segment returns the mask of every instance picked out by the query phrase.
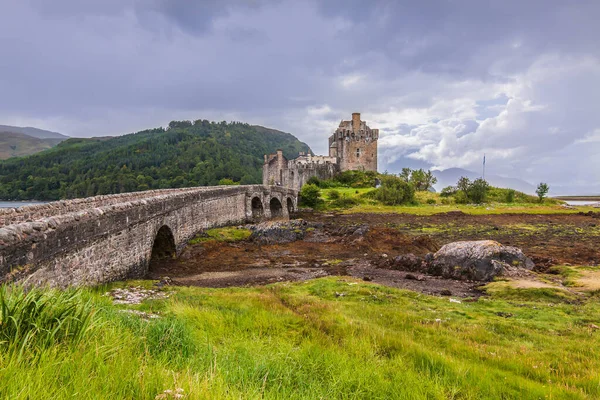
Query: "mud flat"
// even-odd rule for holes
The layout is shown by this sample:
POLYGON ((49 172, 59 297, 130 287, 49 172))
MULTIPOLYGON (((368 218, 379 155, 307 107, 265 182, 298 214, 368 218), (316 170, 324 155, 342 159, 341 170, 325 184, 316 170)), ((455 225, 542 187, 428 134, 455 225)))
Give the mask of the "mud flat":
POLYGON ((453 241, 491 239, 506 245, 518 247, 536 263, 536 271, 543 272, 555 265, 576 265, 595 266, 600 263, 600 213, 561 215, 470 215, 457 212, 426 216, 418 216, 403 214, 338 214, 306 213, 297 215, 302 221, 302 229, 294 228, 295 232, 300 232, 298 240, 258 240, 252 238, 233 241, 210 240, 189 245, 178 259, 164 260, 151 269, 149 278, 158 279, 167 276, 177 284, 189 286, 216 287, 259 285, 283 281, 301 281, 330 275, 351 276, 393 287, 409 289, 428 294, 467 297, 477 297, 482 283, 445 279, 419 272, 390 268, 390 260, 399 255, 412 254, 421 257, 438 250, 442 246, 453 241))

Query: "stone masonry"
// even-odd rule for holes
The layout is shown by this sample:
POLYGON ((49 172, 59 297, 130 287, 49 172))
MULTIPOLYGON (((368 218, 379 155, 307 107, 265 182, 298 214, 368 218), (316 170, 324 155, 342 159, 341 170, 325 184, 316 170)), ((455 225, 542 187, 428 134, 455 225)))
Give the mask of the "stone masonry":
POLYGON ((0 210, 0 282, 20 281, 28 285, 47 285, 60 287, 99 284, 115 280, 145 276, 159 231, 172 239, 174 256, 199 232, 207 228, 271 218, 289 218, 289 213, 297 207, 297 192, 285 188, 250 185, 157 190, 143 192, 78 199, 17 208, 0 210))
POLYGON ((283 152, 279 149, 276 153, 264 156, 263 175, 263 186, 271 185, 287 187, 298 191, 312 176, 321 179, 329 179, 341 172, 352 170, 377 171, 377 143, 379 136, 379 130, 370 128, 365 121, 360 121, 360 113, 352 113, 352 120, 346 121, 342 120, 336 130, 329 138, 329 156, 314 156, 310 154, 300 153, 296 159, 288 160, 283 156, 283 152))

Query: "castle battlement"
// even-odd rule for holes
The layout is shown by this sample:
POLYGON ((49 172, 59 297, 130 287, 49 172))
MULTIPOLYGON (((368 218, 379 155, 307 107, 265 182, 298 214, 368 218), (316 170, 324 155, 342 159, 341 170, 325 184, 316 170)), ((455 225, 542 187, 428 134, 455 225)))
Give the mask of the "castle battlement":
POLYGON ((329 156, 318 156, 310 154, 300 153, 298 157, 292 160, 288 160, 283 156, 283 152, 279 149, 276 153, 264 156, 263 175, 263 184, 283 186, 298 190, 313 176, 323 179, 329 179, 341 172, 349 170, 377 171, 377 143, 379 136, 379 129, 373 129, 360 119, 360 113, 352 113, 352 120, 342 120, 337 128, 329 138, 329 156))

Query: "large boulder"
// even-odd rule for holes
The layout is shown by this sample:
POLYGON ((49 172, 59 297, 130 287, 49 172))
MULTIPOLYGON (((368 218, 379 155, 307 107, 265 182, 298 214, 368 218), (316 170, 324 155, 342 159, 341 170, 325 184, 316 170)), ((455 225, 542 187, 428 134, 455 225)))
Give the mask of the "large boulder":
POLYGON ((493 240, 485 240, 481 241, 464 241, 451 243, 444 246, 433 255, 433 259, 429 263, 429 272, 434 275, 438 275, 448 278, 465 280, 488 281, 492 280, 495 276, 502 275, 505 271, 520 268, 531 270, 534 266, 532 260, 525 256, 521 250, 515 247, 505 246, 493 240))

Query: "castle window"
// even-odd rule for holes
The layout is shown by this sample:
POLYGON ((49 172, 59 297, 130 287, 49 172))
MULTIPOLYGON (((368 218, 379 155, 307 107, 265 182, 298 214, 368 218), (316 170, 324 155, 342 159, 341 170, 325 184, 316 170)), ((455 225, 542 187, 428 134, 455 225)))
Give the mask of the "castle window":
POLYGON ((356 153, 357 158, 360 157, 360 148, 357 148, 356 153))

